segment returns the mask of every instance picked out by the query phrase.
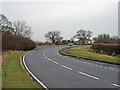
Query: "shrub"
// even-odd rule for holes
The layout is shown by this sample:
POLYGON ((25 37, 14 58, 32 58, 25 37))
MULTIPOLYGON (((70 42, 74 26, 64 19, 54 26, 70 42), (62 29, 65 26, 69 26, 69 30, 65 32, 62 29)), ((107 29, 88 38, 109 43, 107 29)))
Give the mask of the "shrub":
POLYGON ((10 34, 3 33, 2 36, 2 50, 26 50, 24 51, 29 50, 30 50, 36 47, 36 44, 31 40, 27 38, 23 38, 23 37, 10 34))
POLYGON ((108 44, 100 43, 96 43, 98 44, 93 44, 91 47, 92 50, 97 53, 102 53, 110 55, 119 55, 120 53, 120 45, 118 44, 108 44))

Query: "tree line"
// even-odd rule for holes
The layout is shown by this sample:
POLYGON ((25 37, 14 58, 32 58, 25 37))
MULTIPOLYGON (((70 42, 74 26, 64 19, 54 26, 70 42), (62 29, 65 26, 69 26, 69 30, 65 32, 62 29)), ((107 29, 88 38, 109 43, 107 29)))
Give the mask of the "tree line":
MULTIPOLYGON (((60 33, 60 31, 51 31, 46 34, 45 35, 47 41, 50 41, 51 44, 60 44, 67 45, 69 43, 74 43, 76 38, 78 41, 82 39, 83 41, 83 43, 84 45, 86 40, 91 40, 91 38, 93 34, 93 32, 89 30, 87 30, 81 29, 77 31, 75 35, 74 35, 68 40, 64 40, 60 33)), ((104 34, 99 34, 96 38, 95 42, 93 43, 118 43, 118 38, 119 40, 118 36, 114 36, 112 37, 108 34, 106 34, 102 33, 104 34)))
POLYGON ((30 38, 30 37, 32 33, 31 28, 32 30, 31 26, 30 26, 25 22, 27 21, 21 21, 23 20, 19 21, 21 20, 17 20, 13 22, 10 21, 5 15, 1 14, 0 15, 0 32, 5 33, 12 34, 24 37, 25 38, 30 38))
MULTIPOLYGON (((32 32, 32 27, 25 22, 27 21, 20 20, 22 21, 18 20, 11 22, 5 15, 1 14, 0 15, 0 32, 4 33, 2 34, 8 34, 13 35, 17 37, 17 36, 19 37, 23 37, 21 38, 32 40, 30 39, 32 32)), ((50 31, 45 34, 46 42, 44 43, 39 43, 38 41, 38 44, 43 45, 47 44, 66 45, 69 43, 75 43, 75 39, 80 40, 81 40, 82 38, 84 45, 86 40, 90 40, 93 34, 93 32, 89 30, 88 30, 81 29, 77 31, 75 35, 73 35, 70 39, 66 40, 65 41, 61 35, 60 31, 50 31)), ((109 37, 111 36, 108 34, 99 34, 101 35, 97 35, 99 36, 97 37, 95 42, 98 43, 117 43, 118 38, 117 36, 113 37, 109 37)), ((4 44, 3 42, 3 46, 5 46, 4 44)), ((35 46, 35 45, 36 44, 32 45, 35 46)), ((7 36, 9 35, 5 35, 7 36)))
POLYGON ((79 30, 75 33, 77 34, 75 35, 69 40, 63 40, 63 38, 64 37, 60 36, 60 31, 51 31, 46 34, 45 33, 46 40, 51 42, 53 44, 61 44, 59 43, 66 45, 64 44, 73 43, 75 38, 77 38, 79 40, 82 38, 85 40, 91 39, 90 38, 92 35, 92 31, 87 30, 89 31, 87 31, 82 29, 79 30))
POLYGON ((2 33, 2 48, 3 52, 5 50, 29 50, 35 48, 36 46, 35 42, 30 39, 32 33, 32 29, 31 26, 30 26, 25 22, 27 21, 21 21, 17 20, 12 22, 5 16, 6 15, 0 14, 0 33, 2 33))

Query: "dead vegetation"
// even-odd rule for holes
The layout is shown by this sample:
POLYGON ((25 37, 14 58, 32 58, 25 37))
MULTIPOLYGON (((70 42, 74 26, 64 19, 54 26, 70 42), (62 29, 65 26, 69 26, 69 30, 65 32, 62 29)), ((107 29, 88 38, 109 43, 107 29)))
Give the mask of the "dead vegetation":
POLYGON ((15 51, 10 50, 2 52, 2 63, 6 60, 8 56, 12 55, 14 53, 19 52, 21 51, 15 51))

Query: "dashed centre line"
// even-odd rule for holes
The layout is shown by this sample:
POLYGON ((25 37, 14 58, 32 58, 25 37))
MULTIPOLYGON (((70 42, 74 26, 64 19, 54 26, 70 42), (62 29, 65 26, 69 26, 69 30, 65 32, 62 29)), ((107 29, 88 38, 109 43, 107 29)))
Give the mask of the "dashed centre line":
POLYGON ((103 68, 107 69, 109 68, 105 67, 103 68))
MULTIPOLYGON (((106 67, 95 64, 84 61, 81 61, 73 59, 74 60, 78 62, 79 62, 91 65, 102 68, 111 70, 115 70, 115 71, 119 72, 119 70, 114 69, 111 67, 106 67)), ((97 63, 99 63, 98 61, 97 63)), ((102 64, 104 64, 103 62, 102 64)))
POLYGON ((116 84, 111 84, 118 87, 120 87, 120 85, 116 84))
POLYGON ((82 74, 83 75, 87 76, 94 79, 98 80, 100 79, 96 77, 85 73, 83 72, 78 71, 78 73, 82 74))
POLYGON ((97 66, 99 65, 94 65, 97 66))
POLYGON ((58 63, 54 61, 51 61, 54 63, 58 65, 60 63, 58 63))
MULTIPOLYGON (((78 73, 88 77, 91 78, 96 79, 94 80, 99 80, 99 78, 95 76, 89 74, 79 71, 77 71, 78 73)), ((79 61, 79 62, 91 65, 98 66, 101 68, 109 69, 107 67, 99 66, 100 65, 95 65, 95 64, 82 61, 79 61)), ((52 60, 45 55, 45 52, 43 52, 43 56, 50 61, 54 62, 53 63, 58 65, 60 63, 57 62, 52 60)), ((65 65, 62 65, 60 66, 70 70, 73 70, 72 68, 65 65)), ((112 84, 111 82, 111 85, 118 87, 120 87, 120 85, 116 84, 112 84)), ((110 70, 115 70, 113 68, 109 67, 110 70)), ((57 52, 58 54, 60 53, 58 52, 57 52)), ((74 70, 74 71, 75 71, 76 70, 74 70)))
POLYGON ((70 70, 71 70, 73 69, 69 67, 64 65, 61 65, 61 66, 70 70))
POLYGON ((98 66, 101 68, 102 68, 102 66, 98 66))

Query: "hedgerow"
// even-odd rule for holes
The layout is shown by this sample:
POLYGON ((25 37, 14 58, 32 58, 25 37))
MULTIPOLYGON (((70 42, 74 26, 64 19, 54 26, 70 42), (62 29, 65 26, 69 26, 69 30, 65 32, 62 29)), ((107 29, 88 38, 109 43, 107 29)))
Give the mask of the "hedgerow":
POLYGON ((2 36, 2 48, 3 52, 5 50, 24 50, 25 51, 30 50, 36 47, 35 41, 34 43, 31 39, 30 41, 30 39, 19 36, 15 36, 17 35, 3 33, 2 36))
POLYGON ((92 50, 97 53, 103 53, 109 55, 120 55, 120 45, 118 44, 109 44, 99 43, 95 43, 97 44, 93 44, 91 47, 92 50))

